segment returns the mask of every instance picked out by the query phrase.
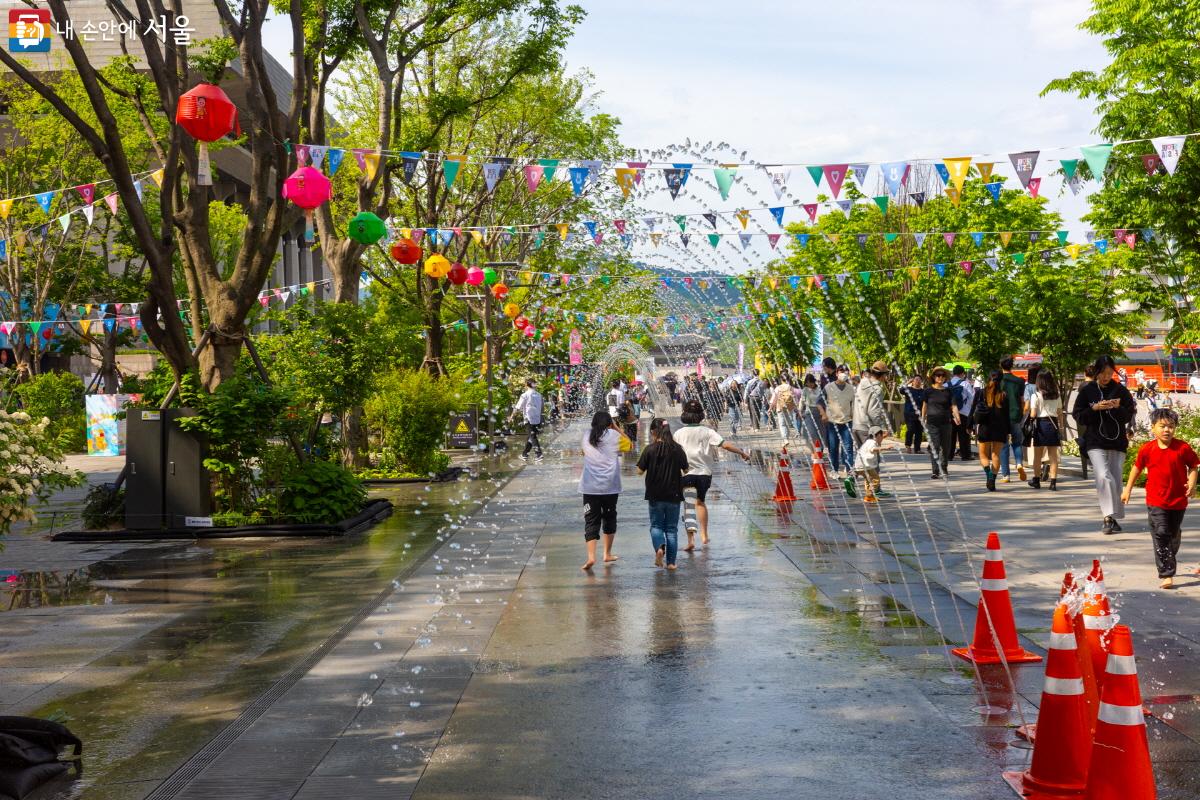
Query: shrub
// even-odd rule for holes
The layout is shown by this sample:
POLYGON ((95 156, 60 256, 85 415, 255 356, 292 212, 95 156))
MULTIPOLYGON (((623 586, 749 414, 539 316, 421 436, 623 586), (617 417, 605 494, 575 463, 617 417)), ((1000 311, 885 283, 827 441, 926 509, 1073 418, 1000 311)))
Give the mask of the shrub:
POLYGON ((283 490, 279 498, 279 510, 289 522, 306 523, 332 523, 352 516, 361 510, 366 499, 366 492, 361 483, 351 472, 339 465, 327 461, 311 460, 299 465, 285 475, 282 481, 283 490))
POLYGON ((14 394, 20 403, 22 409, 34 419, 46 418, 50 420, 48 431, 50 436, 56 439, 60 448, 65 452, 86 452, 86 440, 87 420, 84 398, 84 385, 81 379, 73 374, 65 372, 51 372, 37 375, 16 387, 14 394))
POLYGON ((115 489, 113 484, 99 484, 92 487, 87 494, 84 507, 81 516, 85 529, 105 529, 123 522, 125 511, 125 488, 115 489))
POLYGON ((407 471, 418 474, 427 474, 443 470, 447 462, 441 450, 445 441, 448 416, 455 406, 452 387, 448 381, 435 379, 427 373, 419 370, 398 370, 384 376, 378 381, 375 393, 366 401, 365 410, 368 423, 380 430, 385 448, 390 450, 407 471))
POLYGON ((50 497, 58 489, 81 484, 85 478, 80 472, 66 470, 61 463, 62 454, 56 438, 50 435, 50 421, 45 418, 35 422, 25 411, 12 414, 0 410, 0 537, 8 533, 13 523, 21 520, 34 521, 34 506, 50 497))

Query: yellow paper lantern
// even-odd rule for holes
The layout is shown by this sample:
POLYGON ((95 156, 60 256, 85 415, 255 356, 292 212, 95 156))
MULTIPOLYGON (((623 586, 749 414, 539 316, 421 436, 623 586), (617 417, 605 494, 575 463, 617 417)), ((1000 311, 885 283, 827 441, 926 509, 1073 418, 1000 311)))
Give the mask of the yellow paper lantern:
POLYGON ((504 315, 511 319, 515 319, 520 313, 520 307, 516 304, 511 302, 504 305, 503 310, 504 315))
POLYGON ((425 260, 424 269, 425 274, 434 279, 441 279, 447 276, 451 268, 451 262, 446 258, 440 254, 435 253, 425 260))

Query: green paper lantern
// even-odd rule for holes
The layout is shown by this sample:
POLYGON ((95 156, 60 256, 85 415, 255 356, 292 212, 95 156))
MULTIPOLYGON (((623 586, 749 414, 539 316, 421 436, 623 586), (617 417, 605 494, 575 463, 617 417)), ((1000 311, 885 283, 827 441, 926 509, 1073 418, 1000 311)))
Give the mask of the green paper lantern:
POLYGON ((499 278, 498 272, 492 267, 485 267, 483 271, 484 273, 484 283, 489 286, 496 284, 498 282, 499 278))
POLYGON ((349 238, 363 245, 371 245, 382 239, 387 233, 386 224, 376 214, 366 211, 361 211, 349 221, 348 228, 349 238))

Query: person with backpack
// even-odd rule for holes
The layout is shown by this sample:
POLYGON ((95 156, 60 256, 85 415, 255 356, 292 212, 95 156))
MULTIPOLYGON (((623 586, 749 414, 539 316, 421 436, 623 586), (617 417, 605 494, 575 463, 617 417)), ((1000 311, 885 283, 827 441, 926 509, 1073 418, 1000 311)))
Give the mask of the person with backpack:
POLYGON ((1049 369, 1041 369, 1036 379, 1035 390, 1029 401, 1029 417, 1032 422, 1032 439, 1034 447, 1034 474, 1028 483, 1032 488, 1040 489, 1042 479, 1039 466, 1045 457, 1048 462, 1048 470, 1049 490, 1056 491, 1059 462, 1059 449, 1061 445, 1060 423, 1062 403, 1054 375, 1049 369))
POLYGON ((790 438, 797 435, 795 424, 796 412, 799 405, 794 388, 787 380, 780 379, 775 387, 771 396, 770 407, 775 417, 783 444, 787 445, 790 438))

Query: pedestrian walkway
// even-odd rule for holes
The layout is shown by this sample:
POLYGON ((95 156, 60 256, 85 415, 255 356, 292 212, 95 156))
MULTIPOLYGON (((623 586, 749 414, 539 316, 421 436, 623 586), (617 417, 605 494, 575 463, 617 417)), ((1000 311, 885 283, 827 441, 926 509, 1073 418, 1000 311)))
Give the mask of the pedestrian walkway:
POLYGON ((767 479, 751 467, 731 464, 718 475, 711 499, 713 545, 683 559, 674 575, 653 567, 640 479, 626 474, 616 547, 620 562, 585 575, 574 451, 583 427, 577 425, 554 442, 545 464, 530 466, 446 542, 423 567, 387 594, 296 682, 276 687, 155 791, 153 798, 308 797, 466 798, 471 797, 694 797, 973 798, 1008 797, 998 772, 1025 756, 962 721, 965 701, 923 670, 897 667, 855 624, 815 602, 814 589, 770 532, 764 532, 733 500, 734 487, 767 479))

